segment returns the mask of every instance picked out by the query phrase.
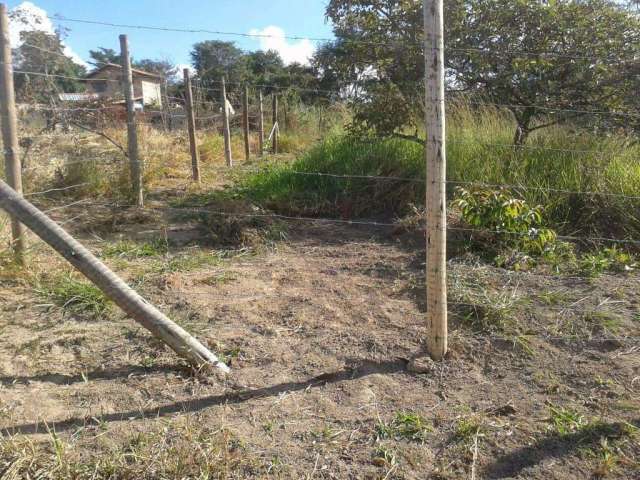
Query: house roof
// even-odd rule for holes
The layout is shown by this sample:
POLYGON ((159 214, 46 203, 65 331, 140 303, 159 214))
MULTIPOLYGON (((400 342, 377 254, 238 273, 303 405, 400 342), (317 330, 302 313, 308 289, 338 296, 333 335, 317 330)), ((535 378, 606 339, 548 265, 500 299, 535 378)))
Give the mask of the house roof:
POLYGON ((80 102, 87 101, 96 100, 100 99, 101 95, 96 93, 61 93, 57 95, 61 101, 80 102))
MULTIPOLYGON (((105 63, 105 64, 93 71, 89 73, 86 77, 88 79, 94 77, 101 72, 108 69, 117 69, 121 70, 122 66, 118 64, 112 63, 105 63)), ((162 79, 162 76, 157 74, 133 68, 131 69, 133 75, 144 76, 160 80, 162 79)))

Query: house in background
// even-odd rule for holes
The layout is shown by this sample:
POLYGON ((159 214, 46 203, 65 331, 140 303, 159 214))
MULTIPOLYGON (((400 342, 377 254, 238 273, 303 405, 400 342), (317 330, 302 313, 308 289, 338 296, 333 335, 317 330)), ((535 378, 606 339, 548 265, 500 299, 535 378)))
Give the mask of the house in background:
MULTIPOLYGON (((108 63, 88 74, 86 78, 86 94, 99 96, 99 98, 117 100, 123 98, 122 66, 117 64, 108 63)), ((132 69, 133 86, 134 94, 134 101, 136 109, 143 110, 147 106, 162 107, 162 93, 161 89, 162 81, 162 77, 156 74, 136 69, 132 69)))

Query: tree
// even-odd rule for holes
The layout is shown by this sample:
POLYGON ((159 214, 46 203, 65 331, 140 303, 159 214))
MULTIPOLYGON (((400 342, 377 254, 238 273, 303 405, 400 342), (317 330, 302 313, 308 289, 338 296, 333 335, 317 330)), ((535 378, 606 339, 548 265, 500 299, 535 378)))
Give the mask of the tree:
POLYGON ((607 0, 585 0, 581 1, 559 0, 546 3, 538 1, 515 2, 508 0, 454 0, 447 3, 449 17, 447 33, 448 65, 455 78, 453 83, 467 89, 481 88, 491 102, 507 104, 517 123, 514 144, 523 144, 532 131, 566 121, 581 116, 583 110, 623 110, 629 106, 623 101, 635 83, 627 73, 629 68, 636 64, 639 51, 640 25, 636 17, 617 4, 607 0), (561 110, 576 110, 576 112, 561 112, 561 110))
POLYGON ((237 47, 234 42, 228 42, 213 40, 200 42, 195 44, 191 53, 192 64, 196 70, 199 79, 206 83, 218 85, 223 76, 227 82, 229 91, 235 90, 239 90, 241 83, 245 82, 248 78, 248 73, 247 58, 242 50, 237 47))
POLYGON ((64 54, 64 47, 58 34, 48 34, 42 31, 21 31, 21 46, 16 49, 14 60, 16 70, 26 72, 34 72, 16 75, 15 83, 16 95, 20 101, 41 102, 47 102, 59 93, 69 93, 80 92, 84 90, 84 84, 77 80, 85 75, 86 69, 64 54))
POLYGON ((105 64, 109 63, 120 64, 120 54, 112 49, 102 47, 98 47, 98 49, 89 51, 90 58, 89 63, 99 68, 105 64))
POLYGON ((354 111, 352 129, 358 132, 372 130, 380 136, 405 136, 404 131, 409 127, 415 130, 423 121, 423 83, 424 70, 421 45, 423 36, 422 17, 422 3, 411 0, 331 0, 327 7, 327 17, 333 22, 336 41, 322 46, 313 58, 317 69, 329 80, 339 81, 342 89, 349 89, 354 111))
POLYGON ((257 51, 246 54, 247 60, 247 67, 254 79, 262 84, 270 81, 275 77, 282 74, 285 69, 284 63, 278 52, 271 50, 267 51, 257 51))
MULTIPOLYGON (((637 81, 631 73, 639 52, 640 25, 637 17, 620 4, 609 0, 446 0, 445 5, 445 41, 449 88, 483 95, 488 102, 508 105, 516 124, 514 144, 523 144, 531 131, 581 116, 576 110, 610 110, 630 109, 627 100, 637 81)), ((338 40, 339 51, 324 51, 318 60, 325 71, 343 73, 357 64, 356 74, 369 71, 371 75, 363 82, 363 92, 355 100, 355 125, 383 135, 401 135, 409 129, 417 132, 423 123, 423 88, 424 64, 422 48, 422 4, 413 0, 330 0, 326 14, 334 24, 334 32, 338 40)), ((416 133, 411 138, 420 141, 416 133)))
MULTIPOLYGON (((212 41, 204 41, 194 45, 191 55, 193 64, 196 70, 198 78, 206 84, 217 86, 224 75, 226 79, 228 92, 240 91, 244 84, 257 86, 266 94, 277 92, 290 102, 298 101, 313 102, 327 95, 322 92, 316 91, 320 86, 317 69, 313 66, 308 66, 296 63, 285 65, 278 52, 272 50, 266 51, 244 52, 232 42, 212 41)), ((214 98, 218 96, 209 93, 208 98, 214 98)))
POLYGON ((161 60, 143 59, 132 64, 134 68, 159 75, 165 79, 170 83, 174 82, 175 78, 178 73, 178 68, 171 62, 167 60, 161 60))

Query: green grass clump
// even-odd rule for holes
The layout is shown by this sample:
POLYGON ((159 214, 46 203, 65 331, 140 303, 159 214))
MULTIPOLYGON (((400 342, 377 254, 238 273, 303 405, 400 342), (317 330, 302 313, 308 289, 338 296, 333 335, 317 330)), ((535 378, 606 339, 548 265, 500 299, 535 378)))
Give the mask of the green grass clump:
POLYGON ((36 290, 39 295, 72 313, 97 318, 101 317, 106 313, 110 306, 110 302, 100 289, 88 281, 77 280, 69 274, 64 274, 40 282, 36 290))
POLYGON ((421 415, 411 412, 396 412, 394 418, 388 423, 379 420, 376 426, 376 435, 378 440, 386 439, 405 440, 415 442, 423 443, 427 440, 428 434, 434 431, 432 427, 421 415))
POLYGON ((589 424, 582 414, 570 408, 556 407, 550 406, 550 417, 549 421, 556 432, 561 436, 565 436, 585 428, 589 424))
POLYGON ((247 177, 242 183, 242 189, 253 200, 280 211, 313 214, 323 214, 353 216, 365 214, 390 212, 397 213, 404 212, 410 203, 424 196, 424 183, 416 182, 379 181, 363 178, 340 178, 326 175, 373 176, 403 176, 420 179, 422 175, 422 162, 417 161, 421 156, 422 146, 400 140, 389 140, 374 142, 365 142, 346 137, 331 137, 313 148, 290 165, 273 165, 264 171, 247 177), (305 173, 320 173, 325 175, 304 175, 305 173))
POLYGON ((481 420, 475 417, 461 417, 458 421, 455 427, 454 436, 455 440, 462 443, 469 443, 475 436, 480 435, 483 431, 483 426, 481 420))
POLYGON ((158 256, 166 254, 168 251, 168 243, 163 239, 142 243, 137 243, 129 241, 121 241, 115 244, 107 246, 103 251, 103 255, 110 257, 133 258, 158 256))

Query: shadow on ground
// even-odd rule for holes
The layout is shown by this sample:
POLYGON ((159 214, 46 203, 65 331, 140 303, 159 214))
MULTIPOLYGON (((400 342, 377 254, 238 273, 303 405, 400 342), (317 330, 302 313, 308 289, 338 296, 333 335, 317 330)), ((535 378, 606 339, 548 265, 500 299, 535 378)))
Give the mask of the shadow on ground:
POLYGON ((533 445, 523 447, 498 458, 485 468, 484 477, 489 479, 526 478, 526 474, 524 471, 539 464, 548 458, 560 458, 573 454, 577 449, 592 448, 598 445, 601 438, 612 439, 620 438, 625 435, 625 428, 631 425, 636 428, 640 428, 640 418, 633 420, 630 424, 620 423, 599 423, 590 428, 569 434, 563 435, 554 432, 537 441, 533 445), (525 477, 519 477, 524 473, 525 477))
MULTIPOLYGON (((406 371, 407 362, 403 360, 380 362, 358 359, 346 360, 348 366, 339 371, 322 374, 307 380, 286 383, 249 390, 244 389, 231 393, 210 396, 177 402, 158 407, 142 410, 134 410, 109 414, 101 416, 102 421, 112 422, 125 421, 168 416, 175 414, 195 412, 211 407, 226 404, 239 404, 253 399, 277 396, 285 392, 303 391, 307 389, 320 387, 327 384, 356 379, 375 374, 392 374, 406 371)), ((92 420, 85 417, 75 417, 62 421, 50 420, 8 427, 3 429, 10 434, 30 434, 43 433, 47 424, 58 432, 69 430, 85 425, 92 420)))

